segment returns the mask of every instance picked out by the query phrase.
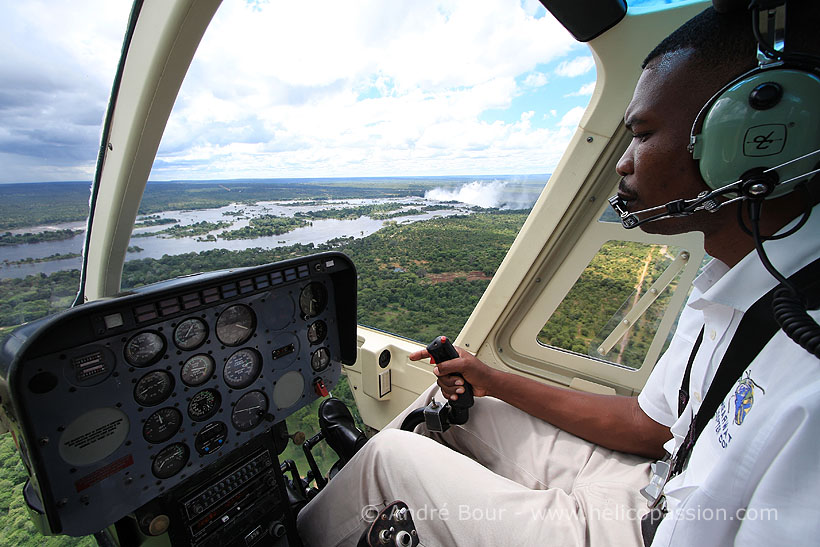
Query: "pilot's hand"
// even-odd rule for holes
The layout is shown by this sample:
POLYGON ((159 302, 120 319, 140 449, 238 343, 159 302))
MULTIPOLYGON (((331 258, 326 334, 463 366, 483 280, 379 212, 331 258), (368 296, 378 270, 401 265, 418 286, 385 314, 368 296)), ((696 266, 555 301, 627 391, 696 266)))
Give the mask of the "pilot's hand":
MULTIPOLYGON (((499 372, 489 367, 477 358, 462 348, 455 347, 460 357, 436 364, 433 371, 438 378, 437 382, 444 396, 450 400, 458 400, 458 395, 465 392, 463 385, 465 380, 473 386, 473 396, 478 397, 491 395, 491 388, 499 372), (461 373, 462 377, 456 375, 461 373)), ((412 353, 408 357, 412 362, 431 357, 425 348, 412 353)))

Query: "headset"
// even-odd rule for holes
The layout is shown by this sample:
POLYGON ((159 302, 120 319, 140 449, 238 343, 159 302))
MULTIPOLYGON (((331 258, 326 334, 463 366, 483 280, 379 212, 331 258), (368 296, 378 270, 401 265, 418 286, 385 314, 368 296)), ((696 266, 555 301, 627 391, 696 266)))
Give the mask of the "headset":
MULTIPOLYGON (((726 84, 705 103, 693 122, 688 150, 698 162, 700 173, 709 189, 690 199, 678 199, 656 207, 630 212, 625 202, 616 195, 608 200, 626 229, 632 229, 648 222, 689 215, 699 211, 713 212, 733 203, 738 203, 738 221, 742 229, 754 238, 757 253, 764 266, 780 283, 774 302, 775 317, 786 334, 811 353, 820 358, 820 326, 806 313, 807 303, 796 287, 776 270, 766 255, 762 245, 764 241, 788 237, 801 228, 808 219, 813 203, 807 198, 805 214, 788 232, 772 236, 760 235, 759 222, 763 202, 801 189, 805 191, 809 180, 820 172, 820 59, 807 54, 786 52, 784 39, 786 0, 752 0, 747 6, 751 13, 753 31, 758 44, 758 66, 726 84), (744 205, 752 226, 747 228, 742 213, 744 205)), ((724 12, 736 9, 741 2, 713 0, 715 10, 724 12)))

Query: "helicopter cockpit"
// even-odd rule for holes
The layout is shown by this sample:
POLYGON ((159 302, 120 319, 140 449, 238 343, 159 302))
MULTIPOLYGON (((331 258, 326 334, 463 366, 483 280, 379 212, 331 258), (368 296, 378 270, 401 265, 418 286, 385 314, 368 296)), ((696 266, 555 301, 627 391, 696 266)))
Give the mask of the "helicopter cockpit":
MULTIPOLYGON (((321 436, 305 441, 309 472, 280 457, 293 436, 285 421, 297 411, 324 398, 346 377, 365 425, 381 430, 435 380, 429 363, 411 362, 407 355, 423 346, 415 341, 357 323, 357 267, 348 255, 331 250, 261 264, 183 276, 138 287, 122 287, 124 265, 143 197, 169 118, 201 40, 220 6, 220 0, 134 0, 101 137, 83 251, 79 293, 71 309, 22 325, 4 338, 0 350, 0 421, 13 437, 29 478, 22 494, 36 529, 44 535, 93 536, 100 545, 301 545, 295 515, 326 479, 308 453, 321 436)), ((619 183, 614 166, 632 138, 621 120, 640 72, 639 59, 666 34, 710 3, 704 0, 666 2, 609 0, 540 1, 575 39, 588 45, 598 74, 594 89, 566 150, 460 333, 443 333, 493 367, 548 383, 594 393, 633 395, 639 393, 665 346, 705 255, 701 234, 664 235, 628 230, 606 202, 619 183), (606 316, 594 328, 574 317, 551 330, 552 317, 573 315, 565 308, 594 282, 605 285, 612 279, 586 275, 601 257, 621 265, 640 257, 639 280, 610 310, 596 297, 587 309, 606 316), (580 348, 574 334, 595 329, 580 348)))

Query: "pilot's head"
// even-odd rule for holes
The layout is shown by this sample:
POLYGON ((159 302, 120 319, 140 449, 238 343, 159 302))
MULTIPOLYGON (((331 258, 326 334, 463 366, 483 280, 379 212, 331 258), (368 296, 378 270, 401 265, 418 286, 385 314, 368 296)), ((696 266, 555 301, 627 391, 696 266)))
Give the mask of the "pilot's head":
MULTIPOLYGON (((752 30, 751 14, 745 9, 722 15, 710 7, 675 31, 655 48, 644 61, 642 73, 623 120, 634 137, 615 168, 622 178, 618 192, 632 212, 660 205, 679 198, 691 199, 708 188, 688 147, 693 123, 704 104, 727 83, 756 66, 757 43, 752 30)), ((710 239, 729 234, 739 237, 736 206, 728 206, 714 213, 698 212, 691 216, 666 219, 642 224, 642 230, 657 233, 703 232, 709 249, 710 239)), ((770 200, 769 210, 780 210, 785 220, 795 217, 801 209, 795 196, 770 200)), ((797 37, 789 35, 794 44, 798 43, 797 37)))

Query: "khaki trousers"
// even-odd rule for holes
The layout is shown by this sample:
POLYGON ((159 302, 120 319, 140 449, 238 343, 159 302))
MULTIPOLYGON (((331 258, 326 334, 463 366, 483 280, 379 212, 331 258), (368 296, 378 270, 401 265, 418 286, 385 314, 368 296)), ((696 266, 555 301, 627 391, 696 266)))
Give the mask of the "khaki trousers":
POLYGON ((648 509, 638 490, 649 482, 649 462, 645 459, 609 450, 580 439, 492 397, 477 398, 466 425, 452 427, 443 434, 430 434, 422 424, 415 434, 398 430, 404 417, 411 410, 428 404, 432 398, 445 401, 435 383, 381 432, 374 436, 327 486, 298 515, 298 530, 307 547, 354 545, 379 510, 398 498, 409 505, 421 541, 424 546, 641 546, 640 518, 648 509))

